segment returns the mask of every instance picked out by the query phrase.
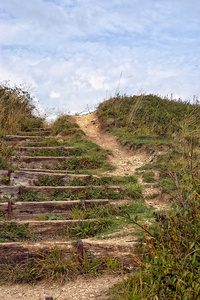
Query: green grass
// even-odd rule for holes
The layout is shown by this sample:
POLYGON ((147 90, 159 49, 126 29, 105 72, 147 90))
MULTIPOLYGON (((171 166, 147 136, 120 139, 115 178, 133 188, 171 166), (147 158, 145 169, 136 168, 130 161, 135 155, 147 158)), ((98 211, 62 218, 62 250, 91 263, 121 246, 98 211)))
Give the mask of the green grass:
POLYGON ((121 267, 118 261, 108 255, 104 258, 94 258, 88 254, 83 253, 83 258, 78 257, 80 263, 76 263, 78 259, 77 254, 73 253, 67 258, 65 253, 57 247, 56 248, 43 252, 36 253, 34 258, 28 258, 20 263, 15 264, 12 262, 5 263, 0 265, 0 270, 1 274, 0 281, 1 284, 10 283, 29 283, 34 284, 37 282, 56 282, 62 284, 71 280, 76 279, 78 275, 86 276, 86 278, 90 277, 99 276, 103 274, 108 273, 114 272, 119 274, 121 270, 121 267))
POLYGON ((61 215, 53 214, 55 213, 50 213, 46 215, 39 214, 41 215, 38 215, 36 219, 39 221, 52 220, 63 220, 63 217, 61 215))
POLYGON ((155 219, 145 224, 144 215, 135 216, 123 211, 125 220, 131 222, 140 229, 136 231, 143 231, 142 240, 142 252, 143 258, 140 265, 140 271, 134 273, 112 290, 110 299, 161 299, 166 300, 175 299, 186 300, 200 298, 200 282, 199 278, 200 264, 199 216, 200 194, 199 168, 200 156, 199 148, 200 144, 200 113, 200 106, 180 101, 170 101, 153 95, 128 97, 119 95, 102 103, 97 110, 102 126, 116 136, 121 144, 133 149, 142 149, 156 155, 152 163, 146 164, 137 170, 143 172, 143 182, 152 183, 167 193, 173 204, 173 209, 163 213, 156 213, 155 219), (159 171, 159 178, 155 182, 154 170, 159 171))
POLYGON ((42 175, 38 177, 38 180, 36 185, 39 186, 63 186, 67 185, 66 180, 65 182, 62 178, 58 178, 51 176, 46 175, 42 175))
POLYGON ((18 225, 17 223, 13 222, 6 223, 6 221, 2 226, 1 224, 0 233, 0 242, 13 242, 24 241, 28 240, 31 236, 30 230, 28 228, 28 223, 24 225, 18 225))
POLYGON ((27 154, 25 155, 32 156, 78 156, 82 155, 83 151, 83 150, 79 148, 71 149, 57 148, 59 149, 35 149, 32 151, 27 152, 27 154))
POLYGON ((36 139, 33 141, 28 142, 27 146, 30 147, 38 147, 36 146, 45 147, 51 147, 62 146, 66 146, 66 147, 70 145, 66 142, 67 141, 63 142, 59 141, 57 138, 49 137, 46 138, 41 140, 42 139, 36 139))
POLYGON ((155 182, 154 176, 154 172, 152 171, 148 172, 143 173, 143 177, 142 175, 143 178, 143 181, 147 183, 155 182))
POLYGON ((39 116, 36 116, 35 110, 35 106, 33 100, 28 92, 17 87, 12 88, 8 86, 0 84, 0 134, 14 134, 21 131, 30 131, 34 128, 39 127, 37 128, 43 127, 44 123, 44 119, 39 116))
POLYGON ((127 185, 131 185, 135 186, 137 183, 137 179, 134 175, 128 176, 101 176, 97 177, 93 176, 90 174, 85 178, 81 179, 76 177, 72 180, 68 182, 64 181, 64 179, 56 177, 47 175, 42 175, 38 177, 38 180, 37 185, 42 186, 62 186, 66 185, 71 186, 92 186, 92 185, 96 186, 115 185, 123 187, 127 185))
POLYGON ((199 234, 200 218, 199 214, 200 202, 200 195, 196 193, 186 193, 180 190, 177 195, 180 199, 174 199, 174 206, 173 210, 161 214, 155 213, 155 221, 149 226, 143 227, 146 231, 145 237, 146 247, 143 243, 143 258, 141 261, 141 267, 139 272, 135 272, 128 277, 129 278, 113 288, 111 299, 152 299, 156 296, 159 299, 189 299, 199 299, 200 293, 200 281, 199 277, 200 265, 200 245, 199 234))

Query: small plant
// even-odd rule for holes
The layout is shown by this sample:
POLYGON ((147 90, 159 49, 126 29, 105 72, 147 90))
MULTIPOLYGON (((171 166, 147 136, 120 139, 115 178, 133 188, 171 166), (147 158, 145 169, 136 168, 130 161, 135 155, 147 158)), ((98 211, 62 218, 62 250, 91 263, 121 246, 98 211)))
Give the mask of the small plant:
POLYGON ((70 225, 68 228, 68 232, 69 236, 78 238, 79 239, 91 237, 95 236, 98 233, 102 233, 105 229, 109 227, 113 224, 113 220, 111 219, 106 218, 104 219, 100 219, 97 221, 92 221, 94 222, 89 221, 87 222, 83 222, 78 225, 70 225))
POLYGON ((18 224, 14 222, 10 222, 6 223, 5 221, 4 225, 1 225, 0 232, 0 242, 7 242, 14 241, 12 242, 20 241, 24 241, 30 238, 31 236, 31 234, 28 228, 28 223, 23 225, 18 225, 18 224))
POLYGON ((130 216, 128 219, 141 228, 145 233, 145 239, 146 247, 143 245, 143 258, 140 272, 136 272, 130 276, 119 285, 114 288, 113 293, 113 299, 155 299, 181 299, 198 299, 200 296, 200 282, 199 278, 200 264, 200 247, 199 232, 200 220, 199 216, 200 204, 200 194, 196 191, 190 192, 186 189, 180 189, 177 185, 177 192, 173 204, 173 210, 161 214, 154 213, 155 222, 150 226, 139 224, 136 218, 131 220, 130 216))
POLYGON ((70 116, 66 115, 63 115, 60 117, 53 123, 52 128, 52 133, 56 135, 57 134, 63 132, 65 130, 77 128, 79 128, 78 124, 76 123, 70 122, 69 119, 70 116))
POLYGON ((65 252, 55 247, 55 248, 44 252, 36 253, 34 258, 28 258, 24 261, 15 265, 13 262, 3 263, 0 266, 1 277, 0 278, 0 283, 35 283, 39 281, 53 282, 63 283, 67 281, 75 279, 78 275, 91 276, 100 276, 101 274, 113 272, 120 272, 121 267, 117 259, 113 258, 108 255, 103 258, 95 258, 88 254, 87 255, 84 251, 83 258, 79 258, 80 262, 81 263, 77 264, 77 254, 73 254, 67 258, 65 252))
POLYGON ((9 176, 6 174, 4 174, 2 178, 0 180, 0 184, 5 185, 7 185, 9 180, 9 176))
POLYGON ((37 186, 65 186, 66 184, 66 182, 61 178, 57 178, 52 176, 44 175, 43 175, 38 177, 37 186))
POLYGON ((82 149, 76 148, 71 148, 67 149, 60 147, 62 148, 52 149, 34 149, 34 151, 30 151, 26 154, 29 156, 63 156, 78 156, 82 155, 82 149))
POLYGON ((148 172, 143 173, 143 181, 147 183, 155 182, 154 176, 154 172, 152 171, 148 172))
POLYGON ((40 116, 36 116, 36 111, 35 106, 29 92, 24 90, 19 87, 14 87, 12 88, 8 86, 1 84, 0 87, 0 134, 14 134, 21 131, 29 131, 33 128, 38 127, 36 128, 43 127, 44 120, 40 116))
POLYGON ((40 214, 42 215, 38 215, 36 219, 40 221, 51 220, 63 220, 63 217, 59 215, 57 215, 53 213, 50 213, 46 215, 40 214))

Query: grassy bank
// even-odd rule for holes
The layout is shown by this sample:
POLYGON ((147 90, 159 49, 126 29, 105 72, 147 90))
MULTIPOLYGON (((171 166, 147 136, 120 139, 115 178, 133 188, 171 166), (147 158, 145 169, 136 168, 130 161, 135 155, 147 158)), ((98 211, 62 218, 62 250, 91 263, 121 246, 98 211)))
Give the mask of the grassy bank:
POLYGON ((200 298, 200 282, 199 278, 200 266, 200 240, 199 236, 200 222, 199 214, 200 208, 200 173, 199 169, 200 155, 199 149, 200 143, 200 105, 178 101, 171 101, 152 95, 146 96, 118 96, 102 103, 97 110, 98 115, 103 127, 110 132, 116 135, 120 143, 132 149, 141 149, 157 155, 153 161, 139 169, 138 173, 142 173, 144 182, 152 182, 161 188, 163 192, 167 193, 172 202, 172 209, 161 214, 156 214, 150 225, 143 225, 137 218, 133 218, 128 214, 124 214, 125 218, 142 229, 145 235, 142 245, 143 258, 140 263, 140 270, 130 276, 112 290, 112 299, 182 299, 187 300, 200 298), (156 183, 153 174, 154 169, 159 172, 159 177, 156 183))

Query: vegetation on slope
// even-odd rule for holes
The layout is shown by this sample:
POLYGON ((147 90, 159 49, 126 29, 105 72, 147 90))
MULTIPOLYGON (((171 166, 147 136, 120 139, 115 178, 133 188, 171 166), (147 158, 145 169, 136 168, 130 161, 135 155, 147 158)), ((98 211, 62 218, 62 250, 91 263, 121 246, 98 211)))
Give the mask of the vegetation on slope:
MULTIPOLYGON (((17 87, 11 88, 11 87, 0 84, 0 136, 2 137, 6 134, 15 134, 21 131, 29 131, 34 128, 38 128, 43 127, 44 119, 36 115, 36 108, 33 102, 33 100, 28 92, 21 89, 17 87)), ((0 168, 3 169, 9 168, 8 159, 12 153, 12 148, 10 149, 7 148, 2 138, 1 137, 0 146, 0 168)))
POLYGON ((43 126, 44 120, 40 117, 35 115, 36 109, 33 100, 28 92, 21 89, 17 87, 12 88, 7 86, 0 85, 0 134, 14 134, 21 131, 29 131, 35 128, 39 128, 43 126))
POLYGON ((144 181, 153 180, 151 170, 157 169, 160 175, 157 183, 172 199, 172 209, 162 214, 155 214, 155 222, 148 226, 139 224, 137 218, 133 219, 127 213, 123 217, 143 228, 145 235, 142 252, 144 257, 140 262, 140 270, 133 274, 112 290, 113 299, 188 299, 200 299, 200 281, 199 277, 200 267, 200 239, 199 235, 200 225, 200 195, 199 150, 200 108, 199 104, 184 103, 180 101, 171 101, 151 95, 130 97, 126 96, 117 96, 99 105, 97 113, 104 128, 115 134, 122 145, 126 145, 134 149, 142 147, 148 151, 155 151, 160 150, 156 160, 140 169, 147 172, 143 177, 144 181))

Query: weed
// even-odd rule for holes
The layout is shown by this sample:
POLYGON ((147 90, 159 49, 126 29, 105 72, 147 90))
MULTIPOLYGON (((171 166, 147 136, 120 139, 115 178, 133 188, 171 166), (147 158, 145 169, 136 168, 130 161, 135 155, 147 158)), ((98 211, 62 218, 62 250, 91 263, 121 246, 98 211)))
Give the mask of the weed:
POLYGON ((30 156, 78 156, 82 155, 82 149, 78 148, 71 148, 67 149, 60 147, 61 148, 53 149, 34 149, 34 151, 28 152, 27 155, 30 156))
POLYGON ((147 183, 154 182, 155 182, 154 176, 154 172, 152 171, 148 172, 143 173, 143 181, 147 183))
POLYGON ((35 127, 42 127, 45 120, 35 115, 35 107, 33 103, 33 100, 28 92, 21 89, 17 87, 12 88, 5 86, 1 84, 0 87, 0 112, 1 110, 0 117, 0 134, 13 134, 22 131, 28 131, 35 127))
POLYGON ((65 252, 57 247, 56 248, 43 252, 36 253, 34 258, 28 258, 24 261, 20 263, 16 264, 12 262, 0 265, 1 276, 0 279, 0 283, 4 284, 5 282, 14 283, 35 283, 38 281, 45 281, 51 282, 55 281, 59 283, 63 283, 67 281, 75 279, 79 274, 86 276, 98 276, 106 272, 120 272, 121 267, 118 261, 108 255, 104 258, 95 258, 88 254, 84 253, 83 258, 80 259, 81 263, 77 265, 77 254, 71 254, 71 256, 67 258, 65 252))
POLYGON ((51 220, 63 220, 63 217, 59 215, 57 215, 53 213, 50 213, 46 215, 38 215, 36 219, 40 221, 51 220))
POLYGON ((53 123, 52 128, 52 133, 56 135, 57 134, 69 129, 79 128, 78 124, 70 122, 69 119, 70 116, 64 115, 63 115, 60 117, 53 123))
POLYGON ((79 239, 79 238, 81 239, 90 237, 94 237, 96 234, 101 233, 107 228, 111 226, 113 223, 113 219, 103 218, 102 219, 98 219, 98 221, 92 221, 94 222, 89 221, 87 222, 83 222, 78 225, 73 225, 73 224, 68 227, 68 233, 70 237, 75 237, 79 239))
POLYGON ((44 175, 43 175, 38 177, 37 186, 62 186, 66 185, 66 182, 61 178, 57 178, 52 176, 44 175))
POLYGON ((18 225, 17 223, 13 222, 8 222, 10 223, 5 222, 3 223, 5 224, 1 225, 0 232, 0 242, 7 242, 14 241, 12 242, 21 241, 25 241, 30 238, 31 235, 29 230, 28 227, 28 223, 23 225, 18 225))
POLYGON ((131 221, 139 226, 145 233, 145 237, 146 247, 143 248, 143 258, 141 271, 132 275, 120 285, 114 289, 114 299, 152 299, 156 297, 159 299, 198 299, 200 295, 200 282, 199 278, 200 264, 200 247, 199 232, 200 220, 199 216, 200 202, 200 195, 195 191, 190 192, 177 187, 177 192, 173 204, 173 210, 163 213, 154 213, 155 222, 150 226, 138 224, 137 219, 131 221))

